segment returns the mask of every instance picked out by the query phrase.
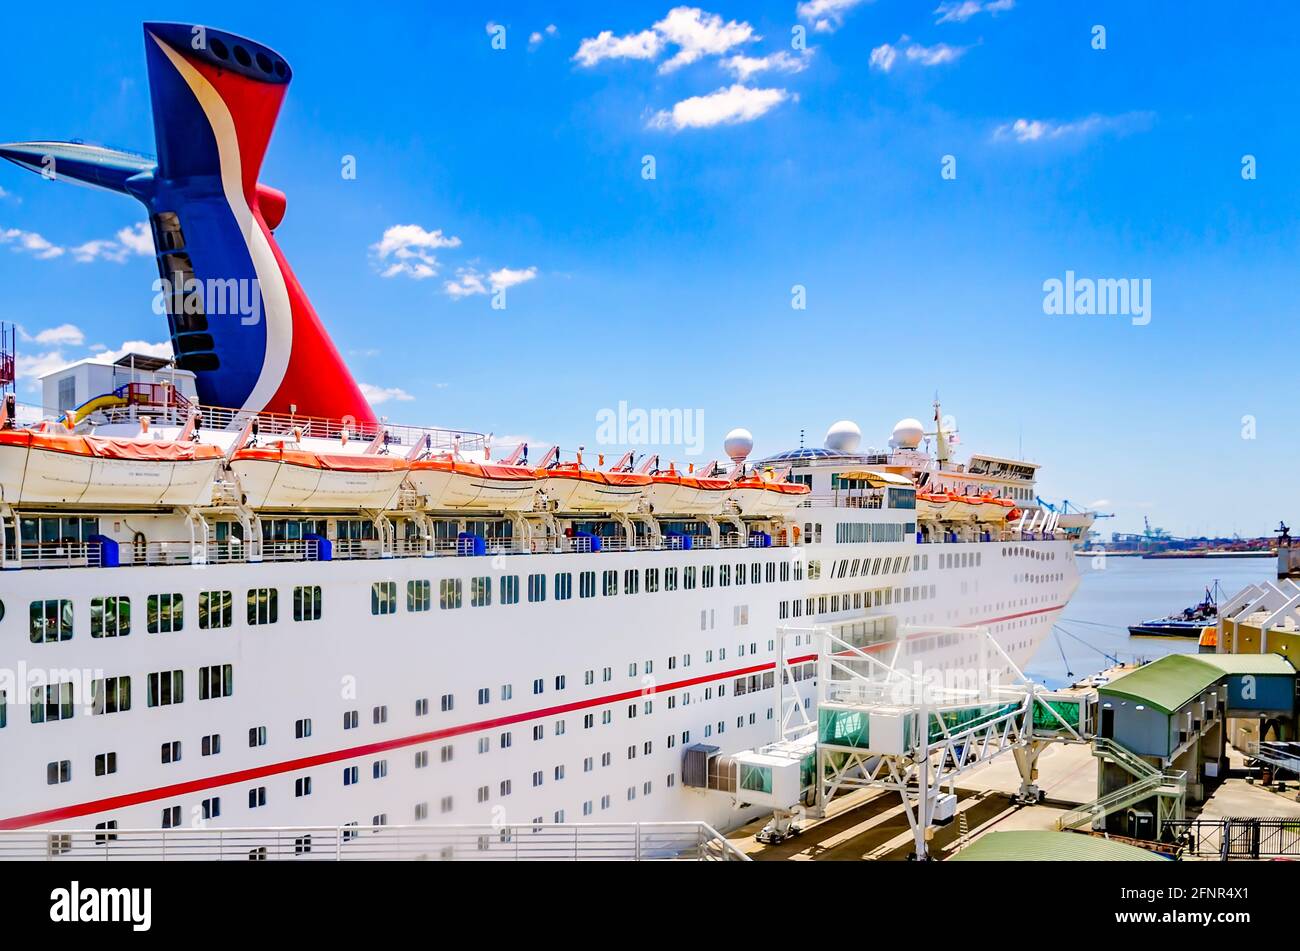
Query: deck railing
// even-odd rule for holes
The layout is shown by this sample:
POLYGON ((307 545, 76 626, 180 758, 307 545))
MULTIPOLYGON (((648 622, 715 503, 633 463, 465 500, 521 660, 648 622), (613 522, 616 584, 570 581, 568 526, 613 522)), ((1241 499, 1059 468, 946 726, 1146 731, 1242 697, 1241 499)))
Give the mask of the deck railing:
POLYGON ((677 822, 463 825, 360 826, 356 825, 244 828, 21 830, 0 831, 0 860, 81 861, 251 861, 436 860, 511 861, 749 861, 748 857, 706 822, 677 822))

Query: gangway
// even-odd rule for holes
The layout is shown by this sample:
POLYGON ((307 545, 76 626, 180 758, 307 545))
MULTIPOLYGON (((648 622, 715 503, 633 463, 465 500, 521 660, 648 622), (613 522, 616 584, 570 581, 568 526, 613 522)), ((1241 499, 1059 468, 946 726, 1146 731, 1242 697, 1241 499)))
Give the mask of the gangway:
POLYGON ((952 818, 956 803, 956 781, 961 775, 1007 752, 1013 752, 1021 775, 1020 800, 1040 802, 1036 763, 1043 749, 1053 742, 1085 743, 1091 738, 1095 706, 1085 694, 1053 692, 1027 679, 986 628, 903 628, 888 661, 835 635, 829 628, 813 628, 818 650, 817 806, 822 812, 835 795, 847 789, 874 787, 899 793, 914 840, 916 859, 926 859, 933 824, 952 818), (911 672, 900 665, 906 646, 922 637, 946 643, 950 653, 956 645, 972 645, 980 663, 971 671, 926 667, 916 662, 911 672), (997 669, 1012 672, 1007 683, 990 674, 997 669))
POLYGON ((1086 825, 1099 830, 1105 817, 1153 798, 1156 802, 1155 827, 1156 839, 1160 838, 1164 826, 1171 821, 1181 821, 1184 817, 1187 780, 1186 772, 1181 770, 1164 771, 1109 738, 1096 737, 1093 742, 1093 753, 1099 760, 1112 762, 1134 777, 1134 781, 1065 813, 1058 821, 1057 826, 1061 831, 1081 828, 1086 825))

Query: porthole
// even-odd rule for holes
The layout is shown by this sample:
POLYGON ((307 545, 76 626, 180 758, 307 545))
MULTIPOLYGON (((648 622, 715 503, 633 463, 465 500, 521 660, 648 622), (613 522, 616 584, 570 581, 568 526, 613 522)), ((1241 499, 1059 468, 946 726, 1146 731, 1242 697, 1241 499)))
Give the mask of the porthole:
POLYGON ((222 40, 214 37, 210 40, 209 45, 213 53, 219 58, 224 60, 228 58, 229 54, 228 49, 222 40))
POLYGON ((251 56, 245 48, 237 44, 234 48, 234 57, 239 64, 245 67, 250 67, 252 62, 251 56))

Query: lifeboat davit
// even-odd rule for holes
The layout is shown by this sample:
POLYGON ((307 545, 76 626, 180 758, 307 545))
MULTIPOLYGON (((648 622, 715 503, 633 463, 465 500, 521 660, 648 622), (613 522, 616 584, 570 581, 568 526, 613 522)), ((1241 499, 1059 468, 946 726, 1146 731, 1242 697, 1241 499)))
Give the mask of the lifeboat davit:
POLYGON ((230 467, 238 480, 247 505, 254 508, 306 508, 387 509, 395 501, 408 470, 408 462, 388 455, 320 453, 299 448, 289 448, 281 443, 270 446, 239 449, 231 458, 230 467))
POLYGON ((503 463, 479 462, 462 459, 450 453, 411 462, 407 477, 417 493, 423 497, 425 506, 431 509, 472 509, 486 511, 519 511, 532 509, 539 482, 536 472, 530 467, 503 463))
POLYGON ((646 497, 657 515, 693 515, 722 513, 730 496, 731 482, 725 478, 709 478, 680 473, 672 469, 651 475, 652 482, 646 491, 646 497))
POLYGON ((652 476, 643 473, 586 469, 576 463, 559 463, 535 470, 541 490, 559 511, 580 512, 622 512, 635 511, 652 483, 652 476))
POLYGON ((223 455, 219 447, 186 440, 160 440, 49 433, 31 429, 0 430, 0 499, 9 504, 155 505, 210 505, 213 487, 223 455))
POLYGON ((754 517, 769 517, 785 515, 797 508, 811 492, 810 487, 801 483, 765 479, 757 475, 752 475, 737 480, 731 484, 729 496, 737 505, 742 515, 754 517))

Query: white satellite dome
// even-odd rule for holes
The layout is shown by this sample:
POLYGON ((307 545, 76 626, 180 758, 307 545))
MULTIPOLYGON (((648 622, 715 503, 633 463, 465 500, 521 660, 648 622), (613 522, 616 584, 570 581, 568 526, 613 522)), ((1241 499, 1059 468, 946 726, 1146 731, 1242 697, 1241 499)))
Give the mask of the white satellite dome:
POLYGON ((912 418, 905 418, 897 423, 893 430, 891 441, 898 448, 914 449, 919 445, 924 435, 924 429, 922 424, 919 420, 912 418))
POLYGON ((843 453, 853 453, 857 451, 861 443, 861 430, 855 422, 846 419, 837 421, 831 425, 826 434, 824 444, 827 450, 843 453))
POLYGON ((724 441, 724 450, 727 456, 734 462, 738 464, 744 461, 752 451, 754 442, 752 434, 744 428, 736 428, 726 434, 724 441))

